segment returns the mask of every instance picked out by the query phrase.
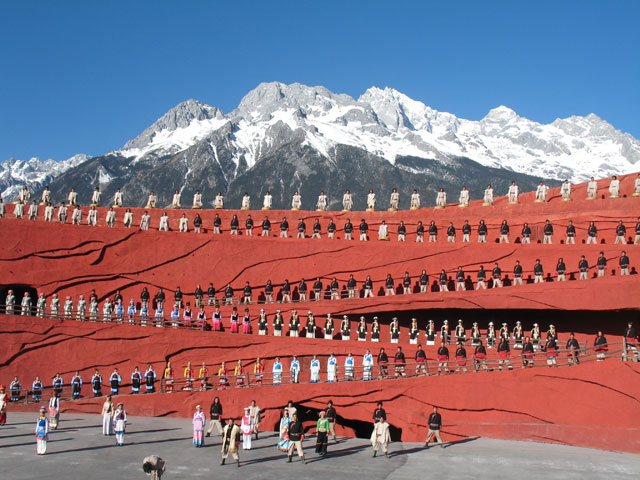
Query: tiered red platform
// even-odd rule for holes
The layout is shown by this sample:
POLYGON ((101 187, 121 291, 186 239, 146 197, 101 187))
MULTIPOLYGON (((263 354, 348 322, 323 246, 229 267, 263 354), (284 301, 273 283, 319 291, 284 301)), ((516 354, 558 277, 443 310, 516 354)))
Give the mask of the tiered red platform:
MULTIPOLYGON (((28 385, 37 374, 48 381, 59 370, 67 381, 74 370, 80 370, 86 382, 96 367, 106 377, 116 365, 127 380, 134 365, 154 364, 159 374, 168 359, 179 369, 190 360, 195 366, 204 361, 215 371, 220 362, 244 360, 247 367, 259 355, 268 367, 275 356, 352 353, 360 357, 366 348, 396 350, 389 341, 388 322, 391 315, 399 316, 402 330, 400 342, 410 359, 415 351, 408 343, 408 320, 415 315, 423 333, 427 319, 464 319, 467 330, 476 319, 484 330, 488 319, 507 316, 511 326, 527 312, 526 330, 534 317, 545 331, 550 320, 559 327, 562 346, 569 330, 575 330, 581 340, 593 341, 592 331, 601 327, 613 342, 640 306, 638 275, 620 276, 617 262, 622 250, 627 250, 634 274, 640 265, 638 245, 614 245, 615 226, 622 219, 631 238, 640 210, 640 198, 630 196, 635 174, 622 178, 622 199, 585 200, 585 185, 574 187, 573 202, 562 202, 557 189, 551 190, 548 204, 533 203, 533 193, 521 195, 519 205, 508 205, 502 197, 490 208, 473 201, 470 207, 391 212, 200 211, 207 233, 177 233, 179 211, 169 210, 173 232, 157 232, 161 209, 152 210, 152 230, 144 232, 122 227, 123 208, 119 210, 115 229, 104 226, 105 208, 100 208, 98 227, 63 225, 41 221, 14 220, 10 209, 0 223, 0 240, 4 290, 12 286, 77 298, 94 288, 101 300, 120 289, 125 299, 138 298, 143 285, 153 294, 162 286, 170 299, 177 285, 190 296, 198 283, 205 289, 211 281, 220 292, 229 282, 238 290, 249 280, 257 298, 268 278, 278 287, 288 278, 293 288, 304 277, 309 285, 319 275, 325 284, 335 275, 343 286, 352 272, 360 285, 371 274, 377 294, 388 272, 398 285, 407 270, 416 282, 422 269, 427 269, 432 284, 443 267, 452 277, 460 264, 474 283, 480 264, 490 271, 495 261, 510 278, 515 261, 519 259, 528 278, 538 257, 554 281, 557 258, 563 256, 569 270, 576 273, 579 256, 586 255, 592 268, 600 251, 610 260, 606 277, 584 281, 552 282, 486 290, 402 295, 328 301, 248 306, 254 322, 260 308, 266 308, 271 326, 274 311, 281 308, 287 321, 291 310, 297 308, 304 324, 307 310, 312 310, 321 328, 326 313, 350 315, 354 339, 357 316, 379 314, 383 322, 381 343, 268 337, 6 316, 0 317, 3 349, 0 359, 0 381, 6 385, 17 374, 28 385), (306 218, 308 233, 314 218, 321 218, 324 239, 275 239, 281 217, 287 216, 293 232, 299 218, 306 218), (230 216, 238 214, 242 231, 247 212, 259 223, 267 214, 273 223, 272 237, 252 237, 228 235, 230 216), (347 217, 356 225, 365 217, 370 227, 371 242, 345 241, 341 230, 334 241, 325 238, 329 216, 341 229, 347 217), (439 227, 438 244, 415 243, 415 227, 419 219, 426 225, 433 219, 439 227), (541 245, 542 225, 548 217, 555 227, 554 245, 541 245), (511 244, 497 244, 498 226, 504 218, 511 224, 511 244), (589 220, 597 221, 600 244, 583 245, 589 220), (525 220, 533 228, 532 245, 523 245, 514 242, 525 220), (569 218, 578 228, 577 245, 561 245, 569 218), (390 226, 391 242, 376 241, 377 226, 383 218, 390 226), (489 227, 488 244, 477 244, 476 226, 483 218, 489 227), (401 219, 408 225, 407 243, 396 242, 395 229, 401 219), (467 218, 473 227, 471 243, 461 243, 461 226, 467 218), (216 212, 223 218, 223 235, 212 235, 210 229, 216 212), (457 243, 447 243, 445 232, 450 220, 458 230, 457 243)), ((275 426, 279 409, 290 399, 312 412, 333 398, 347 434, 358 434, 361 422, 369 422, 376 401, 383 400, 393 426, 402 440, 421 441, 430 405, 442 407, 446 433, 459 437, 481 435, 502 438, 539 440, 635 452, 640 451, 640 421, 636 421, 640 389, 638 364, 610 360, 575 367, 333 384, 266 386, 218 391, 228 413, 235 415, 253 397, 266 411, 265 426, 275 426)), ((189 416, 196 403, 208 404, 215 393, 180 393, 125 397, 130 414, 189 416)), ((98 411, 101 400, 85 399, 64 405, 67 410, 98 411)), ((138 225, 142 209, 134 209, 134 223, 138 225)), ((230 307, 222 307, 227 327, 230 307)), ((192 221, 195 210, 186 212, 192 221)))

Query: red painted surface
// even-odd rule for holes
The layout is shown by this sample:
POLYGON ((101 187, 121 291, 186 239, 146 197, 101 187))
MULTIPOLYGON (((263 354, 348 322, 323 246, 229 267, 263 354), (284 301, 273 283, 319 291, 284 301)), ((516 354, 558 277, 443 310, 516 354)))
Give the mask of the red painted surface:
MULTIPOLYGON (((520 205, 507 205, 503 197, 491 208, 474 201, 470 207, 393 212, 329 212, 319 216, 325 232, 329 217, 333 217, 340 229, 349 216, 356 227, 362 217, 368 220, 372 239, 382 218, 391 224, 391 242, 345 242, 340 231, 336 240, 231 237, 227 230, 232 213, 237 213, 242 227, 247 212, 217 211, 223 219, 224 235, 211 235, 213 210, 200 211, 209 231, 203 234, 130 230, 121 226, 123 208, 118 211, 119 228, 104 228, 105 209, 100 209, 100 228, 11 219, 11 207, 0 224, 0 261, 3 285, 29 285, 44 293, 77 296, 95 288, 101 298, 120 289, 126 299, 137 298, 143 285, 153 294, 162 285, 170 299, 177 284, 188 294, 199 282, 205 290, 211 280, 219 291, 229 282, 239 290, 248 279, 256 297, 269 277, 277 287, 287 278, 294 288, 303 276, 310 285, 317 275, 326 283, 335 275, 343 286, 351 272, 361 285, 368 273, 374 278, 376 293, 388 272, 399 282, 407 270, 415 280, 424 267, 433 280, 442 267, 452 276, 460 264, 475 283, 478 265, 490 270, 496 260, 509 277, 518 258, 529 275, 536 258, 541 258, 546 273, 554 273, 557 257, 563 256, 570 271, 576 271, 580 255, 585 254, 593 267, 601 249, 610 261, 606 278, 471 292, 430 293, 362 299, 267 305, 270 325, 276 307, 283 310, 287 322, 291 308, 300 310, 303 326, 308 308, 312 309, 321 328, 325 313, 358 315, 391 312, 423 310, 419 319, 422 332, 431 308, 468 308, 467 329, 477 309, 540 309, 541 327, 546 331, 545 310, 604 310, 639 309, 639 276, 619 277, 617 263, 621 250, 626 249, 634 269, 640 266, 638 246, 613 244, 614 230, 619 218, 625 222, 630 237, 640 210, 640 198, 630 197, 634 174, 622 179, 622 192, 627 198, 585 201, 585 185, 574 187, 573 202, 560 202, 558 189, 551 191, 549 204, 532 203, 532 194, 522 194, 520 205), (494 243, 502 218, 509 220, 512 243, 526 220, 533 229, 532 245, 494 243), (414 232, 418 219, 426 225, 433 218, 439 226, 439 243, 416 244, 414 232), (582 245, 588 220, 596 220, 602 245, 582 245), (550 218, 556 230, 553 245, 537 244, 545 218, 550 218), (578 231, 577 245, 560 245, 568 219, 573 219, 578 231), (489 226, 489 244, 477 245, 475 228, 482 217, 489 226), (395 226, 402 218, 408 226, 407 244, 396 243, 395 226), (461 225, 468 218, 474 229, 471 243, 461 244, 461 225), (458 228, 458 243, 448 245, 445 233, 449 220, 458 228)), ((277 422, 278 410, 290 399, 308 408, 320 408, 331 397, 343 418, 369 422, 376 400, 384 400, 392 425, 401 429, 403 441, 423 441, 425 420, 432 404, 442 407, 446 433, 452 437, 481 435, 502 438, 548 441, 634 452, 640 451, 640 421, 638 416, 639 366, 610 360, 567 368, 333 384, 267 386, 218 392, 229 414, 237 415, 253 396, 266 411, 265 425, 270 428, 277 422)), ((179 373, 188 360, 196 367, 203 361, 211 365, 243 359, 247 368, 256 356, 265 357, 268 371, 272 357, 298 355, 335 352, 339 356, 351 351, 358 358, 368 346, 375 352, 382 345, 392 354, 396 347, 388 342, 388 326, 382 326, 382 344, 234 335, 111 324, 96 324, 2 316, 1 325, 0 381, 6 385, 18 373, 26 386, 38 374, 47 382, 59 370, 68 382, 72 372, 79 368, 86 382, 96 367, 106 378, 117 365, 126 383, 134 366, 153 363, 159 375, 166 361, 171 360, 179 373)), ((214 393, 184 393, 125 396, 128 409, 133 415, 190 415, 196 402, 208 405, 214 393)), ((309 233, 316 212, 269 211, 274 235, 284 214, 290 219, 290 234, 304 215, 309 233)), ((67 411, 98 411, 101 400, 86 399, 64 405, 67 411)), ((404 327, 400 339, 408 358, 415 354, 404 327)), ((174 229, 182 211, 169 211, 174 229)), ((266 212, 251 211, 258 225, 266 212)), ((160 209, 153 211, 152 227, 157 227, 160 209)), ((249 306, 254 319, 262 306, 249 306)), ((229 306, 222 309, 228 326, 229 306)), ((427 356, 434 358, 433 348, 427 348, 427 356)), ((609 180, 600 182, 603 194, 609 180)), ((142 211, 135 208, 135 224, 142 211)))

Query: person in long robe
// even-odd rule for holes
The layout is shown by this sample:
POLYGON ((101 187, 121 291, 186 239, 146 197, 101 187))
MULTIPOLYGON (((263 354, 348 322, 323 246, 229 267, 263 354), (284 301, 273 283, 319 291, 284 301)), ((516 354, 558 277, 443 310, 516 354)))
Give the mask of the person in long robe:
POLYGON ((245 407, 243 416, 241 419, 241 426, 240 426, 243 437, 243 450, 251 450, 251 441, 254 428, 253 423, 253 417, 251 416, 249 407, 245 407))
POLYGON ((56 430, 58 425, 60 413, 60 400, 57 394, 54 392, 51 397, 49 404, 49 424, 52 429, 56 430))
POLYGON ((107 396, 102 408, 102 412, 101 414, 103 419, 102 434, 107 436, 113 434, 113 421, 112 417, 114 409, 111 396, 107 396))
POLYGON ((378 417, 376 422, 374 426, 371 438, 371 442, 373 447, 373 457, 376 457, 378 449, 382 449, 383 453, 388 457, 388 445, 390 441, 389 425, 384 417, 378 417))
POLYGON ((7 413, 6 409, 7 405, 7 396, 5 392, 5 387, 2 385, 0 385, 0 426, 5 425, 6 423, 7 413))
POLYGON ((291 421, 289 414, 287 409, 285 409, 279 425, 279 437, 277 445, 278 450, 285 452, 287 452, 289 448, 289 441, 288 428, 291 421))
POLYGON ((114 413, 113 417, 114 427, 114 431, 116 438, 116 446, 123 446, 124 442, 124 438, 126 426, 127 418, 126 412, 124 408, 123 403, 119 403, 114 413))
POLYGON ((37 455, 43 455, 46 453, 49 428, 49 423, 46 412, 46 408, 43 406, 40 411, 39 418, 38 418, 35 431, 37 448, 37 455))
POLYGON ((193 428, 193 443, 198 449, 204 445, 204 433, 206 421, 206 417, 204 412, 202 410, 201 405, 196 405, 196 412, 194 413, 192 422, 193 428))

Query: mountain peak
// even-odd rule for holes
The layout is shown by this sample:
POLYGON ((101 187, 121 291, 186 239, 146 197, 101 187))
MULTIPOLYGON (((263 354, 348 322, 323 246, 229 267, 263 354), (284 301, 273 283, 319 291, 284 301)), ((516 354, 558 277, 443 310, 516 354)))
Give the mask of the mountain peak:
POLYGON ((144 148, 152 142, 157 133, 166 130, 170 132, 182 128, 186 128, 195 121, 199 121, 224 118, 224 114, 219 109, 205 104, 195 99, 189 99, 180 103, 171 109, 150 126, 142 132, 139 136, 125 144, 124 149, 144 148))
POLYGON ((287 84, 276 82, 260 83, 242 99, 237 109, 238 114, 250 114, 254 116, 268 116, 277 110, 286 109, 301 109, 305 111, 311 108, 319 108, 325 111, 336 105, 354 104, 355 100, 346 94, 335 94, 323 86, 307 86, 299 83, 287 84))
POLYGON ((501 123, 505 123, 518 117, 517 113, 509 107, 502 105, 498 106, 498 107, 491 109, 488 113, 482 120, 487 120, 501 123))

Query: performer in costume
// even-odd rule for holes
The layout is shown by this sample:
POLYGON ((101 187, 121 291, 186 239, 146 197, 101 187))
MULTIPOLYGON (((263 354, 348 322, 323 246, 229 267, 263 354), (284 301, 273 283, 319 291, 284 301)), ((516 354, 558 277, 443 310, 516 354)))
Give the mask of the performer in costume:
POLYGON ((314 354, 314 355, 310 363, 310 379, 311 383, 316 383, 320 381, 320 370, 321 366, 320 361, 317 357, 318 356, 314 354))
POLYGON ((337 360, 332 352, 328 358, 327 365, 327 381, 330 383, 337 381, 337 360))
POLYGON ((201 405, 196 405, 196 411, 193 416, 192 422, 193 430, 193 443, 197 449, 204 445, 204 434, 206 419, 204 412, 202 410, 201 405))
POLYGON ((320 417, 317 422, 316 427, 317 440, 316 441, 316 452, 321 456, 325 456, 327 453, 328 436, 329 426, 329 421, 326 417, 326 412, 321 409, 319 413, 320 417))
POLYGON ((4 385, 0 385, 0 426, 6 425, 7 413, 7 396, 4 385))
POLYGON ((123 446, 124 442, 124 438, 126 426, 127 418, 126 412, 124 408, 123 403, 119 403, 113 415, 114 429, 116 440, 116 446, 123 446))
POLYGON ((106 436, 113 434, 113 419, 114 405, 112 402, 112 398, 109 394, 103 404, 101 414, 103 419, 102 430, 102 434, 106 436))
POLYGON ((223 430, 222 455, 221 465, 224 465, 230 452, 234 460, 236 460, 236 466, 240 466, 238 451, 238 445, 240 433, 240 428, 236 425, 234 425, 234 419, 229 418, 226 425, 223 430))
POLYGON ((155 393, 155 382, 157 378, 156 372, 151 364, 150 364, 147 369, 144 376, 145 384, 145 389, 146 393, 155 393))
POLYGON ((283 415, 280 421, 279 428, 279 437, 277 445, 278 450, 285 452, 288 452, 289 446, 289 438, 288 431, 289 425, 291 421, 288 410, 284 409, 283 415))
POLYGON ((40 411, 39 417, 37 421, 35 432, 36 436, 37 452, 38 455, 42 455, 46 454, 48 434, 49 430, 49 422, 47 418, 46 411, 45 407, 43 406, 40 411))
POLYGON ((71 379, 72 395, 73 400, 76 400, 80 398, 81 394, 81 390, 83 382, 81 375, 80 377, 79 371, 76 371, 74 375, 71 379))
POLYGON ((167 362, 166 368, 165 368, 164 372, 163 377, 165 381, 165 389, 168 393, 169 392, 173 391, 173 385, 174 371, 172 367, 170 362, 167 362))
POLYGON ((56 430, 58 425, 60 414, 60 400, 58 395, 54 392, 51 397, 49 401, 49 424, 53 430, 56 430))
POLYGON ((244 408, 244 414, 241 420, 241 429, 243 437, 243 450, 251 450, 251 441, 254 428, 253 423, 253 418, 249 412, 249 407, 244 408))

